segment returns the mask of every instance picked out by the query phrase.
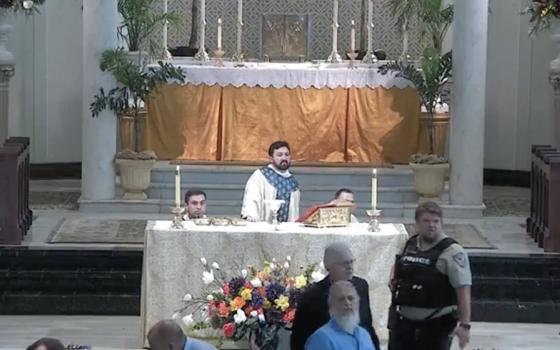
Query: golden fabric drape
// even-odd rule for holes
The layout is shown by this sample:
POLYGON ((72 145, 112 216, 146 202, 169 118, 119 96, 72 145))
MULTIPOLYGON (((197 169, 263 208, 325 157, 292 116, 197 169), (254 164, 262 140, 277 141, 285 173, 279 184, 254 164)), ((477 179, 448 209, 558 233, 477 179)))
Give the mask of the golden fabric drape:
POLYGON ((298 161, 321 162, 341 162, 382 164, 386 162, 407 163, 409 155, 417 151, 419 142, 418 98, 414 88, 398 89, 370 88, 302 89, 219 86, 170 85, 162 87, 149 101, 149 114, 145 136, 147 148, 155 151, 160 159, 251 161, 267 159, 267 150, 270 143, 279 139, 287 140, 292 147, 293 159, 298 161))
POLYGON ((292 160, 306 161, 344 162, 346 111, 347 96, 344 89, 305 89, 301 88, 289 89, 236 87, 228 86, 223 89, 223 127, 222 160, 264 160, 268 158, 267 153, 269 145, 273 142, 280 139, 288 141, 292 147, 292 160))

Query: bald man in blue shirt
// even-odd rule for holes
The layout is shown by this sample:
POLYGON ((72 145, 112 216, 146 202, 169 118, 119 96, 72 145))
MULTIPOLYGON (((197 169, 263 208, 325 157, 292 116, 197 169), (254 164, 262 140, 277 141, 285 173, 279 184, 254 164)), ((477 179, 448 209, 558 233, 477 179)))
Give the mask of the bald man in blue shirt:
POLYGON ((380 350, 375 348, 368 332, 359 325, 359 297, 355 288, 351 282, 347 281, 337 281, 332 284, 330 289, 328 298, 329 312, 331 316, 330 321, 312 334, 307 341, 305 346, 305 350, 380 350))

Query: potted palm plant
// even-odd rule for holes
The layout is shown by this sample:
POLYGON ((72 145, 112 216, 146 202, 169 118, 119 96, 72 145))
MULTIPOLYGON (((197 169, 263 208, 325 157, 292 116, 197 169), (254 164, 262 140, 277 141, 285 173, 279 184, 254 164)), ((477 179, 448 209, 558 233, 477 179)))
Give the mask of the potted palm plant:
POLYGON ((390 72, 395 72, 397 77, 401 77, 410 81, 415 85, 420 99, 422 118, 426 121, 424 125, 427 138, 427 154, 416 154, 411 157, 410 165, 414 173, 416 190, 421 196, 421 200, 427 198, 437 198, 441 194, 449 168, 449 164, 446 158, 436 153, 436 143, 440 143, 439 147, 444 150, 445 137, 438 137, 436 115, 440 106, 447 98, 446 84, 452 75, 452 56, 451 51, 441 56, 436 48, 427 48, 424 52, 420 61, 421 69, 408 62, 394 61, 379 68, 381 75, 390 72))
POLYGON ((158 5, 161 0, 117 0, 118 11, 122 18, 122 22, 117 29, 119 37, 125 42, 128 48, 128 57, 134 60, 140 66, 147 62, 148 56, 160 56, 163 51, 163 47, 160 40, 155 39, 161 37, 153 34, 166 22, 172 25, 177 25, 179 21, 179 16, 177 12, 173 11, 165 13, 159 13, 153 10, 158 5), (146 53, 140 50, 148 50, 146 53))
POLYGON ((156 159, 154 152, 144 150, 141 137, 147 116, 147 111, 145 107, 148 97, 155 92, 159 85, 172 81, 183 82, 185 77, 181 69, 169 63, 158 62, 158 67, 151 67, 145 70, 128 59, 123 48, 105 50, 102 56, 100 69, 111 73, 117 81, 117 86, 106 93, 102 87, 91 104, 90 109, 93 117, 97 117, 103 110, 110 110, 115 112, 119 121, 119 134, 121 142, 121 150, 116 157, 116 162, 121 175, 121 185, 125 191, 124 199, 147 199, 144 190, 149 187, 151 171, 156 159))
POLYGON ((400 59, 405 59, 407 55, 407 43, 408 39, 404 39, 407 35, 414 20, 418 18, 422 38, 430 43, 428 46, 433 47, 441 53, 444 39, 453 20, 454 9, 452 4, 445 4, 443 0, 390 0, 389 6, 395 18, 396 24, 403 36, 403 51, 400 59))

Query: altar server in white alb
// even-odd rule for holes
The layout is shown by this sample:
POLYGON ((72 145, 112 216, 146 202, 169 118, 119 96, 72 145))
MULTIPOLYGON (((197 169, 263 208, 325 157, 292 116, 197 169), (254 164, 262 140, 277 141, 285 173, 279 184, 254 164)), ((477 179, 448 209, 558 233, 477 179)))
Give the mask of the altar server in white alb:
POLYGON ((278 211, 278 222, 296 221, 299 216, 300 193, 298 184, 294 177, 289 170, 291 163, 290 147, 288 143, 284 141, 276 141, 270 145, 268 152, 269 156, 269 164, 262 168, 258 169, 251 175, 246 184, 241 212, 241 216, 250 221, 271 221, 272 215, 269 200, 280 199, 285 201, 278 211))

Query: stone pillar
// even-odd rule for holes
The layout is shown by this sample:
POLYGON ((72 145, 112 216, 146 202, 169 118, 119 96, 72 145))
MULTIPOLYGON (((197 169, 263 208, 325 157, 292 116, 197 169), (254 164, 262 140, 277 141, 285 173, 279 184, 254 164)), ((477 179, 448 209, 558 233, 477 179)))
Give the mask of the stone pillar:
POLYGON ((13 54, 7 50, 6 45, 9 33, 12 31, 12 26, 6 23, 5 22, 7 15, 7 10, 3 10, 6 12, 0 14, 0 147, 8 137, 9 103, 9 82, 14 73, 15 60, 13 54))
POLYGON ((116 48, 117 44, 117 27, 118 23, 117 0, 88 0, 83 2, 83 104, 82 127, 82 200, 100 200, 113 199, 115 195, 115 182, 114 159, 116 148, 116 118, 113 112, 105 111, 96 118, 92 118, 89 108, 95 94, 102 88, 107 92, 115 86, 115 81, 110 74, 102 72, 99 67, 102 52, 107 49, 116 48))
POLYGON ((482 206, 484 154, 485 110, 487 48, 488 0, 477 0, 475 1, 455 1, 455 5, 453 41, 453 87, 454 91, 450 132, 450 160, 451 164, 450 187, 450 200, 452 205, 473 206, 482 206))
POLYGON ((551 61, 549 67, 549 81, 552 86, 553 96, 553 115, 554 139, 554 143, 555 148, 560 149, 560 30, 552 35, 552 39, 555 43, 555 51, 558 52, 558 57, 551 61))

